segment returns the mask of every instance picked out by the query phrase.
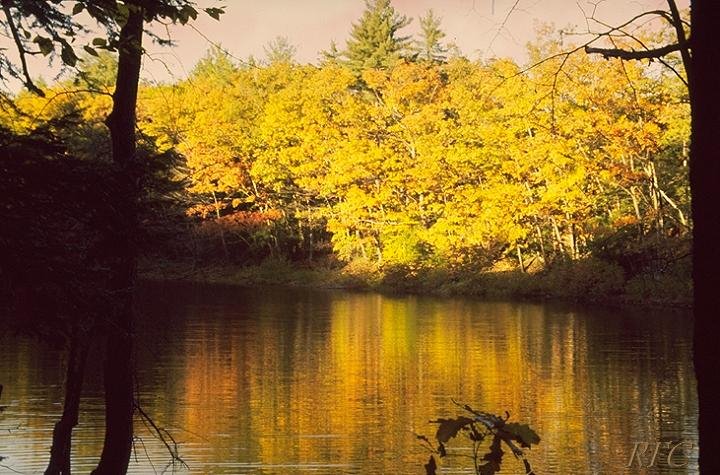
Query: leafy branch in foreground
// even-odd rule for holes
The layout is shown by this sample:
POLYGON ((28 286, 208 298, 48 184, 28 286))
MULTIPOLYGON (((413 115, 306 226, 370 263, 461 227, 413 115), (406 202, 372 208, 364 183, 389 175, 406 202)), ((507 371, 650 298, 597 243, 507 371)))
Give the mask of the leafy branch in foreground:
POLYGON ((468 414, 449 419, 439 418, 431 422, 439 425, 435 437, 438 444, 437 449, 427 437, 422 435, 416 435, 432 453, 428 462, 424 466, 426 470, 426 475, 435 475, 437 468, 435 453, 441 458, 449 455, 446 448, 446 444, 461 432, 472 442, 472 454, 468 456, 473 459, 473 466, 477 475, 493 475, 499 471, 504 453, 503 444, 508 447, 516 459, 521 459, 524 465, 526 475, 535 474, 522 449, 539 444, 540 438, 537 433, 526 424, 508 423, 509 413, 505 412, 505 417, 475 410, 468 405, 462 405, 453 401, 468 414), (481 454, 482 447, 488 449, 485 453, 481 454), (487 447, 486 441, 490 441, 487 447))

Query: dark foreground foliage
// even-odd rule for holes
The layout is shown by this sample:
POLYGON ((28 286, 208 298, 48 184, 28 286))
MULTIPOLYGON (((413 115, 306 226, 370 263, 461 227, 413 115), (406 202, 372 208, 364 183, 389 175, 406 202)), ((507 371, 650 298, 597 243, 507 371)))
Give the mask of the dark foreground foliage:
POLYGON ((493 475, 500 470, 505 452, 502 447, 508 448, 515 458, 523 462, 525 473, 529 475, 534 473, 530 463, 526 457, 523 449, 530 449, 532 445, 540 444, 540 436, 526 424, 510 423, 508 413, 503 417, 488 413, 475 410, 468 405, 458 405, 464 410, 464 414, 454 418, 440 418, 431 422, 439 425, 435 437, 438 446, 433 445, 427 437, 422 435, 417 436, 432 453, 428 462, 424 465, 427 475, 436 475, 438 466, 434 455, 443 458, 453 454, 448 452, 447 447, 448 442, 459 435, 464 436, 472 445, 472 450, 469 456, 472 461, 475 473, 479 475, 493 475))

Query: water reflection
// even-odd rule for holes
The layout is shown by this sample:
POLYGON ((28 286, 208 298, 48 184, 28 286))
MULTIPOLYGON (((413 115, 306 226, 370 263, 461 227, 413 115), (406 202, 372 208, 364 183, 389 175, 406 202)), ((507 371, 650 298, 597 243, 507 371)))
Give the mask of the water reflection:
MULTIPOLYGON (((538 473, 696 473, 695 450, 687 469, 672 469, 658 456, 659 468, 627 470, 627 464, 637 441, 696 441, 697 402, 691 360, 691 326, 684 315, 589 311, 531 304, 488 303, 459 299, 391 298, 378 295, 178 286, 149 286, 141 292, 138 365, 141 404, 181 442, 181 454, 193 473, 420 473, 427 456, 412 433, 433 433, 428 419, 456 414, 450 396, 496 414, 508 410, 514 418, 532 424, 543 440, 529 455, 538 473)), ((62 373, 56 353, 28 342, 3 338, 0 377, 6 388, 3 400, 10 406, 0 421, 0 454, 9 457, 2 463, 22 473, 37 473, 48 458, 52 424, 60 411, 62 373)), ((102 391, 92 367, 73 459, 79 473, 92 468, 102 443, 102 391)), ((169 459, 162 446, 138 423, 142 440, 136 443, 137 460, 131 466, 135 474, 162 470, 169 459)), ((503 473, 516 473, 522 468, 509 457, 503 473)), ((455 461, 455 472, 462 472, 462 460, 455 461)))

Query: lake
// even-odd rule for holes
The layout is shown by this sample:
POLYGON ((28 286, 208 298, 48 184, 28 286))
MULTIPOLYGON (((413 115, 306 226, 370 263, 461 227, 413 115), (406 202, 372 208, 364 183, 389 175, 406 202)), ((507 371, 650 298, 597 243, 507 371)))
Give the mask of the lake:
MULTIPOLYGON (((697 397, 692 362, 692 321, 688 311, 605 309, 565 305, 483 301, 461 298, 392 297, 378 294, 269 288, 260 289, 172 284, 144 284, 138 294, 137 359, 140 401, 145 411, 172 434, 189 469, 171 465, 165 448, 139 419, 131 473, 175 472, 253 474, 422 474, 429 455, 415 435, 433 436, 437 427, 428 421, 462 414, 452 399, 484 411, 510 415, 510 420, 531 424, 542 441, 527 454, 538 474, 697 473, 697 397), (645 468, 657 446, 658 452, 653 468, 645 468)), ((61 353, 37 342, 5 334, 0 337, 0 384, 6 386, 0 403, 8 406, 0 417, 0 473, 39 473, 48 461, 52 427, 61 413, 63 372, 61 353)), ((99 457, 104 432, 100 354, 93 354, 83 398, 81 419, 74 436, 73 469, 87 474, 99 457)), ((444 473, 471 473, 466 439, 452 439, 453 456, 443 460, 444 473)), ((502 474, 523 473, 522 464, 506 452, 502 474)))

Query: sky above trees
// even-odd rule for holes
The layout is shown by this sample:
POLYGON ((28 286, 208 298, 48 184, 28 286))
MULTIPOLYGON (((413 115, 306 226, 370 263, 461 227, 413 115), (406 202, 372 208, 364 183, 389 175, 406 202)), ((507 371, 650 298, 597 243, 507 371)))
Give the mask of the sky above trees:
MULTIPOLYGON (((301 2, 286 0, 230 0, 226 3, 226 12, 219 24, 208 18, 199 19, 195 29, 170 29, 171 35, 179 44, 173 49, 149 47, 154 61, 145 60, 145 73, 147 77, 162 80, 173 74, 182 78, 205 53, 209 47, 208 40, 221 44, 235 57, 245 59, 251 55, 261 59, 265 56, 263 47, 278 36, 284 36, 297 48, 296 58, 300 63, 317 62, 320 51, 328 49, 333 39, 341 49, 350 35, 351 25, 361 17, 365 5, 362 0, 305 0, 301 2)), ((586 30, 585 17, 591 15, 594 3, 598 3, 595 18, 610 23, 618 23, 641 11, 667 7, 665 0, 607 0, 599 2, 584 0, 518 0, 491 0, 393 0, 392 4, 398 12, 413 20, 402 32, 406 34, 417 34, 420 29, 419 17, 431 9, 442 20, 441 27, 447 34, 446 41, 456 43, 463 54, 472 59, 500 56, 509 56, 522 64, 526 59, 525 44, 535 38, 535 24, 552 22, 559 29, 576 25, 578 30, 586 30), (506 21, 509 11, 514 7, 513 12, 506 21)), ((200 0, 200 4, 217 5, 213 0, 200 0)), ((688 7, 689 0, 680 0, 680 8, 688 7)))
MULTIPOLYGON (((144 61, 142 76, 150 81, 170 81, 184 79, 195 64, 213 44, 219 44, 237 59, 264 58, 268 44, 283 36, 295 50, 295 59, 301 63, 317 63, 323 50, 327 50, 333 40, 340 49, 344 48, 353 24, 361 17, 366 4, 361 0, 304 0, 300 2, 288 0, 226 0, 197 0, 200 7, 225 5, 226 12, 219 23, 208 17, 202 17, 190 28, 155 26, 154 31, 163 37, 169 35, 177 44, 173 49, 146 42, 147 54, 144 61)), ((617 24, 642 11, 666 7, 666 0, 607 0, 601 1, 575 0, 393 0, 392 4, 398 12, 413 21, 401 31, 405 35, 417 35, 420 30, 420 17, 432 9, 441 22, 440 26, 446 34, 445 41, 456 43, 462 54, 471 59, 498 57, 509 57, 521 64, 527 60, 525 44, 534 39, 536 26, 543 23, 553 23, 557 29, 587 31, 586 16, 591 16, 596 2, 595 18, 609 24, 617 24)), ((59 65, 48 66, 44 58, 30 58, 33 76, 41 76, 51 83, 59 71, 59 65)), ((10 46, 8 38, 0 38, 0 47, 10 46)), ((690 0, 679 0, 679 7, 687 8, 690 0)), ((578 36, 568 35, 568 41, 581 40, 578 36)))

